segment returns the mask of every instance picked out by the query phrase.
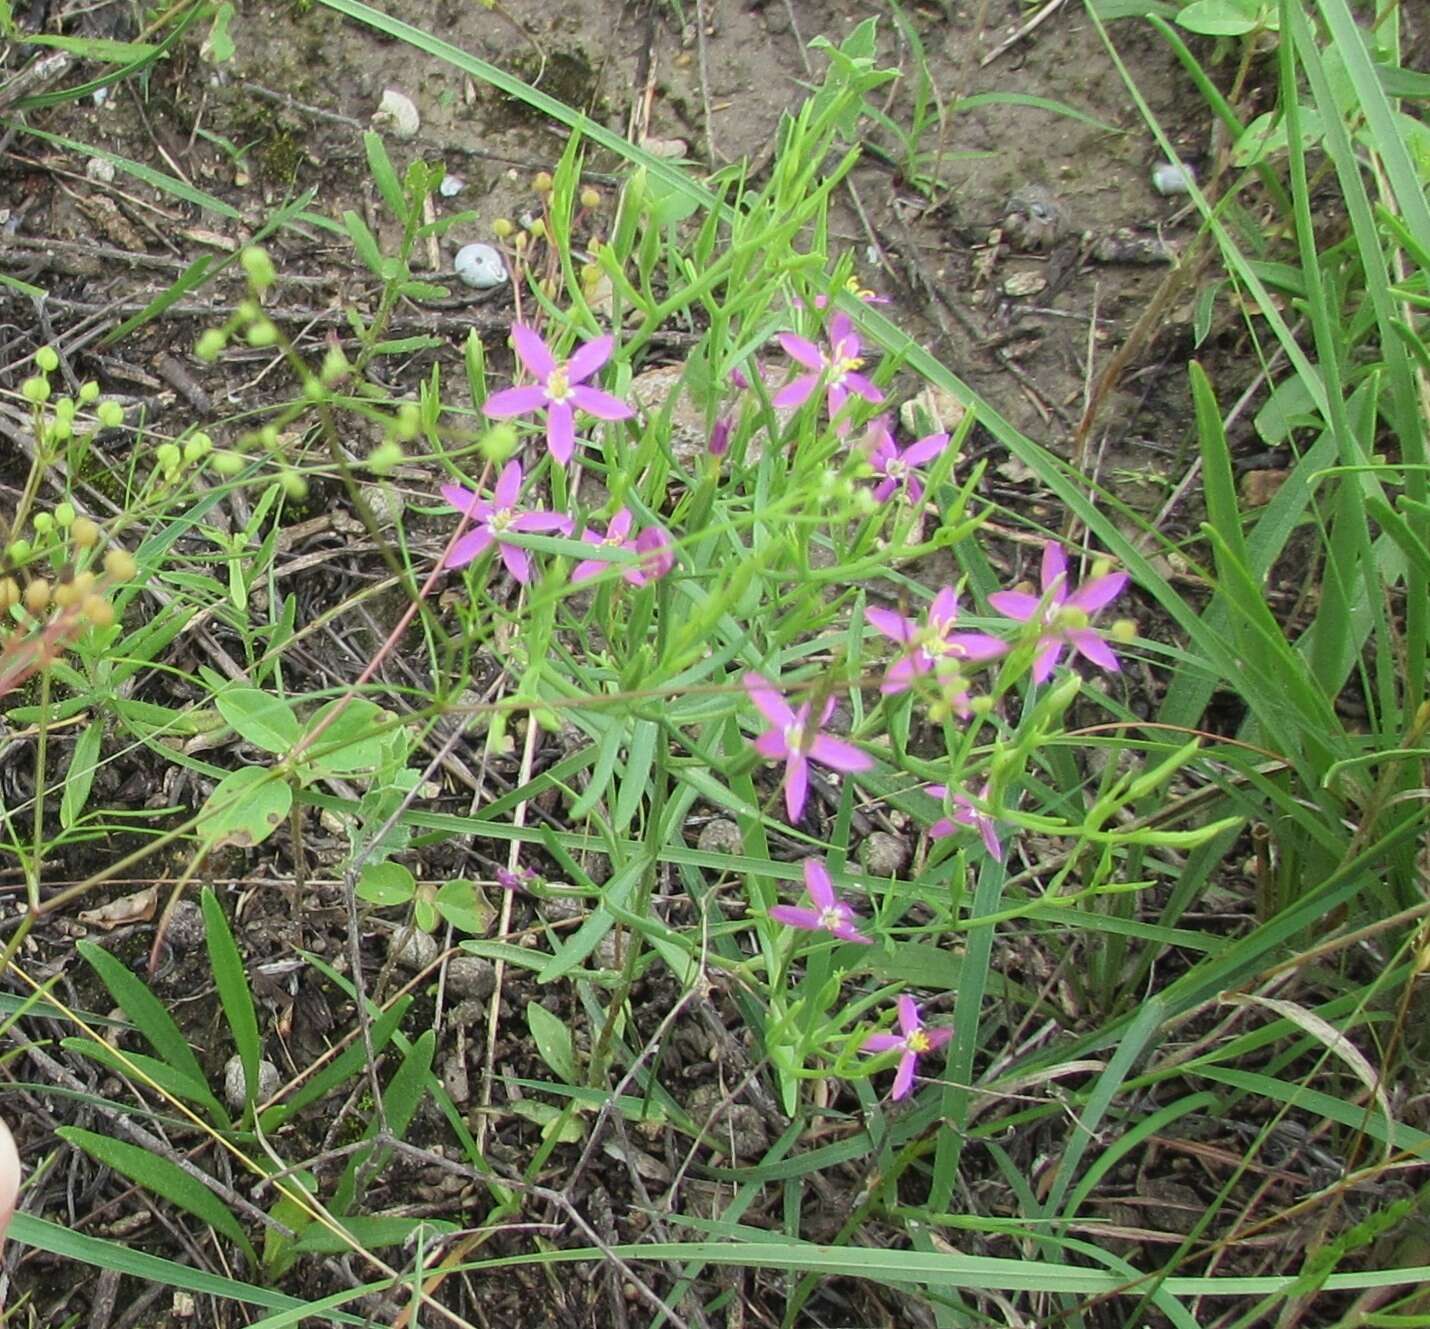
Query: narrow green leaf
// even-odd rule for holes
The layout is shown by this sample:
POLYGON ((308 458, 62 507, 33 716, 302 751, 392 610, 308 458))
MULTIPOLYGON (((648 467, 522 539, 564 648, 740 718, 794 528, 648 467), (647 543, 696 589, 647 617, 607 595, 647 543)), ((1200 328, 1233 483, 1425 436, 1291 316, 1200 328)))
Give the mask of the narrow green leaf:
POLYGON ((654 721, 638 719, 633 722, 624 773, 612 817, 612 830, 619 835, 627 829, 648 789, 657 740, 660 732, 660 726, 654 721))
POLYGON ((128 1142, 75 1127, 61 1126, 55 1131, 60 1137, 135 1183, 171 1202, 239 1245, 252 1264, 257 1265, 257 1257, 245 1233, 224 1202, 212 1191, 169 1160, 128 1142))
POLYGON ((389 210, 399 222, 406 223, 408 210, 404 192, 389 158, 380 135, 372 131, 366 131, 363 135, 364 147, 370 172, 389 210))
POLYGON ((258 1068, 261 1055, 261 1042, 255 1009, 243 961, 222 909, 212 889, 205 886, 200 897, 205 926, 205 940, 220 1000, 243 1065, 248 1104, 252 1108, 258 1080, 258 1068))
POLYGON ((65 778, 60 812, 61 826, 67 830, 75 823, 83 812, 91 790, 97 766, 103 735, 103 724, 95 722, 81 728, 65 778))

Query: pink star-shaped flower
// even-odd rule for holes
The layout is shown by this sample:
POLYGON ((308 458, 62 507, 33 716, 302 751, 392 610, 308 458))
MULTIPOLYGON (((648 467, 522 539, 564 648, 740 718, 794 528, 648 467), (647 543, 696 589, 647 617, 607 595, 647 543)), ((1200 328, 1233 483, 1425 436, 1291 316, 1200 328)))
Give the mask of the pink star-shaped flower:
POLYGON ((759 735, 754 741, 755 750, 768 760, 783 760, 786 766, 784 785, 787 812, 792 824, 799 820, 807 796, 809 760, 813 760, 836 770, 851 773, 870 769, 874 763, 869 756, 851 744, 820 732, 822 725, 828 721, 834 709, 834 698, 826 698, 818 721, 811 721, 811 702, 804 702, 797 711, 791 709, 780 692, 759 674, 751 672, 744 675, 743 684, 756 707, 774 727, 759 735))
MULTIPOLYGON (((861 343, 847 315, 840 312, 831 316, 828 331, 831 352, 827 355, 811 342, 794 334, 781 334, 779 340, 785 352, 811 372, 797 378, 778 392, 773 399, 773 405, 780 408, 800 406, 809 398, 821 381, 825 381, 829 417, 835 420, 851 395, 876 404, 883 401, 883 394, 862 372, 861 343)), ((847 421, 838 426, 841 433, 848 429, 847 421)))
POLYGON ((582 540, 596 547, 596 552, 575 566, 571 576, 572 583, 581 583, 602 572, 613 560, 614 551, 622 550, 643 555, 638 561, 621 566, 621 577, 631 585, 641 586, 666 574, 674 565, 674 555, 669 536, 662 527, 655 525, 646 528, 633 539, 628 538, 633 516, 628 509, 622 508, 612 516, 603 537, 589 527, 582 532, 582 540))
POLYGON ((544 340, 532 329, 519 323, 512 326, 512 338, 518 357, 538 383, 516 386, 491 394, 482 409, 490 418, 503 419, 547 409, 547 443, 553 459, 564 467, 573 453, 575 437, 574 415, 577 408, 606 421, 633 417, 635 410, 617 397, 585 383, 611 357, 615 340, 607 334, 583 344, 566 362, 558 362, 544 340))
POLYGON ((1062 546, 1049 540, 1044 546, 1041 569, 1041 597, 1018 591, 1000 591, 988 597, 992 608, 1012 619, 1036 625, 1040 629, 1032 674, 1035 683, 1047 681, 1067 645, 1099 668, 1115 672, 1120 670, 1118 659, 1100 635, 1090 627, 1090 618, 1119 595, 1130 580, 1125 572, 1109 573, 1094 578, 1069 595, 1067 587, 1067 558, 1062 546))
MULTIPOLYGON (((987 851, 996 860, 1002 863, 1004 856, 1003 847, 997 833, 996 823, 992 817, 978 810, 964 794, 955 792, 951 797, 954 809, 950 815, 940 819, 930 826, 928 833, 931 840, 937 840, 956 835, 961 828, 977 829, 987 851)), ((934 784, 926 788, 930 796, 941 801, 950 796, 947 787, 934 784)), ((978 794, 979 799, 986 802, 989 786, 985 784, 978 794)))
POLYGON ((881 685, 881 692, 888 696, 907 690, 918 677, 946 665, 955 673, 962 663, 980 663, 997 657, 1009 649, 1003 641, 983 633, 954 631, 958 616, 957 593, 950 587, 944 587, 935 596, 922 626, 892 611, 875 607, 866 608, 866 618, 883 635, 909 648, 908 652, 889 668, 881 685))
POLYGON ((815 907, 811 909, 780 905, 772 906, 768 911, 771 918, 788 926, 807 931, 824 931, 841 940, 869 944, 871 940, 856 929, 854 911, 837 899, 829 873, 823 864, 811 857, 804 860, 804 875, 807 892, 815 907))
POLYGON ((946 1028, 929 1028, 922 1023, 917 1002, 905 993, 899 997, 897 1004, 900 1033, 896 1035, 891 1033, 874 1034, 865 1039, 861 1049, 867 1052, 879 1053, 898 1050, 901 1054, 891 1094, 892 1100, 902 1100, 911 1090, 919 1058, 944 1046, 951 1039, 952 1031, 946 1028))
POLYGON ((882 417, 871 426, 871 445, 868 451, 869 460, 877 474, 882 477, 874 487, 873 496, 880 503, 887 502, 897 491, 903 491, 911 505, 917 505, 922 499, 924 490, 916 469, 940 455, 948 445, 949 436, 946 432, 927 435, 900 451, 888 426, 888 417, 882 417))
POLYGON ((460 568, 482 554, 495 541, 507 570, 516 581, 524 585, 530 581, 530 560, 525 550, 510 542, 511 535, 526 532, 570 532, 571 521, 562 514, 538 510, 519 512, 514 508, 522 486, 522 467, 514 458, 505 467, 498 478, 492 501, 485 500, 472 490, 456 485, 443 485, 441 491, 444 501, 472 520, 472 529, 457 539, 444 562, 446 568, 460 568))

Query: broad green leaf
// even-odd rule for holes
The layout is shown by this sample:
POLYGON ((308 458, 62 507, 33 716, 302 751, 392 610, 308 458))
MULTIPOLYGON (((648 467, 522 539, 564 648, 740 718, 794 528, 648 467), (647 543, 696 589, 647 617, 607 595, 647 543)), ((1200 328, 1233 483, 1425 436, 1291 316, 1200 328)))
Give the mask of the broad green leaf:
POLYGON ((267 769, 259 767, 243 767, 221 780, 199 814, 197 825, 200 835, 212 846, 230 844, 242 847, 252 847, 264 841, 282 824, 292 805, 293 793, 291 786, 267 769))
POLYGON ((216 698, 216 705, 226 721, 244 739, 265 751, 281 756, 286 755, 297 741, 302 731, 298 720, 287 702, 274 694, 254 689, 239 688, 222 691, 216 698))
POLYGON ((575 1056, 570 1030, 566 1023, 537 1002, 533 1001, 527 1004, 527 1021, 538 1052, 546 1063, 561 1080, 569 1085, 577 1082, 575 1056))
POLYGON ((257 1257, 246 1235, 226 1204, 212 1191, 168 1159, 128 1142, 75 1127, 61 1126, 55 1131, 60 1137, 142 1187, 167 1200, 210 1226, 239 1245, 256 1266, 257 1257))
POLYGON ((66 829, 70 828, 82 814, 92 788, 103 736, 103 724, 92 722, 81 729, 66 775, 60 810, 61 826, 66 829))
POLYGON ((356 891, 359 897, 380 907, 388 907, 405 904, 412 899, 416 888, 415 880, 411 871, 402 865, 391 861, 365 864, 359 876, 356 891))
POLYGON ((458 930, 473 936, 483 935, 491 924, 496 912, 475 883, 469 880, 459 878, 447 881, 438 889, 434 901, 435 907, 445 921, 458 930))
POLYGON ((320 708, 307 727, 306 733, 316 733, 337 708, 342 708, 333 721, 321 729, 311 747, 304 750, 304 762, 321 772, 348 773, 375 768, 384 760, 393 730, 391 714, 363 697, 349 700, 337 699, 320 708))
POLYGON ((205 887, 200 895, 205 927, 205 941, 220 1000, 242 1062, 249 1106, 253 1106, 255 1090, 259 1082, 258 1069, 261 1053, 261 1042, 255 1009, 243 961, 223 911, 212 889, 205 887))
POLYGON ((1257 18, 1255 7, 1232 0, 1195 0, 1177 13, 1175 20, 1179 26, 1203 36, 1237 36, 1244 35, 1266 25, 1257 18))

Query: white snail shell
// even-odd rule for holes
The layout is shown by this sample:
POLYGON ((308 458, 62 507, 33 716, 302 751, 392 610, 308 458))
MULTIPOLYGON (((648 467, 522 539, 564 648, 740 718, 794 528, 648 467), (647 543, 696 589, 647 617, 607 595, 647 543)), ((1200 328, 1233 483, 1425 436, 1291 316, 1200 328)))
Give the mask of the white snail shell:
POLYGON ((460 248, 455 257, 455 270, 461 281, 470 287, 478 289, 489 289, 502 285, 507 279, 508 274, 500 253, 492 246, 482 243, 472 243, 460 248))
POLYGON ((1153 187, 1162 195, 1183 194, 1189 193, 1192 184, 1195 180, 1195 171, 1189 164, 1181 162, 1160 162, 1155 165, 1152 172, 1153 187))
POLYGON ((415 137, 420 127, 420 117, 414 102, 402 92, 389 88, 384 91, 378 108, 371 118, 374 129, 388 130, 396 140, 405 141, 415 137))

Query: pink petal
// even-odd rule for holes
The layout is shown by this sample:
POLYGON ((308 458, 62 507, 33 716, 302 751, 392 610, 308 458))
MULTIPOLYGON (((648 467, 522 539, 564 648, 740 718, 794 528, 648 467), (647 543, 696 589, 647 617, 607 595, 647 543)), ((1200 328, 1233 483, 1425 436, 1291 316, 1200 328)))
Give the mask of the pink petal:
POLYGON ((899 1025, 905 1039, 916 1032, 921 1028, 918 1007, 912 996, 905 993, 899 996, 897 1000, 897 1009, 899 1025))
POLYGON ((1126 572, 1116 572, 1092 579, 1067 598, 1066 603, 1091 615, 1106 606, 1122 592, 1130 579, 1126 572))
POLYGON ((516 352, 523 364, 533 375, 544 383, 557 366, 554 356, 542 338, 533 329, 523 324, 517 323, 512 325, 511 336, 516 352))
POLYGON ((573 354, 567 364, 568 382, 572 385, 582 383, 600 368, 611 356, 615 341, 611 335, 603 335, 585 343, 573 354))
POLYGON ((911 643, 915 638, 917 626, 913 621, 889 610, 875 607, 867 607, 864 616, 881 634, 900 644, 906 645, 911 643))
POLYGON ((748 672, 743 677, 742 682, 751 700, 764 717, 782 730, 795 722, 795 715, 782 696, 765 678, 755 672, 748 672))
POLYGON ((1002 656, 1008 649, 1008 645, 1004 641, 983 633, 955 633, 945 639, 956 648, 956 653, 960 658, 972 662, 981 662, 1002 656))
POLYGON ((909 466, 921 465, 941 454, 947 446, 950 437, 946 432, 928 436, 910 445, 902 455, 902 460, 909 466))
POLYGON ((931 840, 935 841, 953 836, 958 833, 959 827, 952 819, 946 817, 938 820, 928 828, 928 835, 931 840))
POLYGON ((881 684, 880 690, 883 695, 894 695, 909 689, 916 678, 927 671, 927 658, 921 651, 913 655, 906 656, 895 662, 889 667, 881 684))
POLYGON ((499 541, 498 548, 502 560, 513 579, 524 586, 530 581, 530 561, 525 551, 514 545, 499 541))
POLYGON ((863 374, 856 372, 847 372, 843 378, 843 385, 849 392, 859 396, 870 403, 877 404, 884 400, 884 393, 878 388, 863 374))
POLYGON ((632 570, 634 583, 638 585, 661 578, 671 571, 675 564, 675 553, 669 534, 660 525, 653 525, 641 531, 634 542, 635 551, 641 556, 638 568, 632 570))
POLYGON ((780 334, 778 341, 786 353, 799 363, 812 370, 822 371, 825 366, 825 360, 819 349, 812 343, 803 338, 791 333, 780 334))
POLYGON ((979 816, 979 828, 983 843, 989 854, 998 862, 1003 862, 1003 848, 996 831, 995 825, 991 817, 979 816))
POLYGON ((818 380, 817 375, 806 375, 795 380, 775 394, 772 400, 773 406, 780 409, 799 406, 806 402, 816 387, 818 380))
MULTIPOLYGON (((1045 542, 1041 566, 1041 586, 1045 595, 1060 579, 1064 593, 1066 589, 1066 579, 1067 563, 1065 551, 1061 545, 1055 542, 1045 542)), ((1055 594, 1054 601, 1060 603, 1063 596, 1055 594)))
POLYGON ((535 412, 545 408, 548 400, 544 388, 534 385, 523 385, 499 391, 488 397, 482 408, 484 414, 491 418, 503 419, 535 412))
POLYGON ((471 562, 485 551, 494 538, 487 528, 480 528, 469 532, 460 538, 452 548, 443 565, 449 569, 459 568, 471 562))
POLYGON ((813 903, 822 911, 835 905, 836 900, 831 878, 824 864, 813 858, 805 858, 803 870, 806 889, 813 903))
POLYGON ((612 516, 607 528, 607 538, 618 541, 624 541, 630 529, 632 522, 632 514, 628 508, 623 507, 612 516))
POLYGON ((842 923, 831 930, 833 935, 845 941, 869 945, 872 944, 872 940, 857 930, 851 923, 842 923))
POLYGON ((993 609, 1009 618, 1021 621, 1028 621, 1035 615, 1041 602, 1039 598, 1030 594, 1014 591, 995 592, 989 596, 989 604, 993 609))
POLYGON ((897 482, 892 479, 885 479, 874 487, 873 496, 877 503, 886 503, 898 487, 897 482))
POLYGON ((499 476, 494 493, 494 504, 499 509, 510 509, 519 497, 523 476, 521 466, 518 460, 512 459, 506 465, 499 476))
POLYGON ((788 926, 807 931, 818 931, 823 930, 821 914, 813 910, 781 905, 771 906, 768 912, 770 918, 788 926))
POLYGON ((912 1087, 917 1063, 917 1056, 911 1052, 907 1052, 900 1060, 891 1093, 891 1098, 896 1101, 905 1098, 909 1093, 912 1087))
POLYGON ((1120 672, 1120 661, 1099 635, 1088 629, 1076 629, 1068 632, 1067 637, 1075 650, 1095 665, 1110 672, 1120 672))
POLYGON ((574 414, 569 402, 558 402, 551 405, 548 417, 548 446, 552 457, 558 464, 565 466, 571 458, 574 446, 574 414))
POLYGON ((795 752, 790 754, 787 760, 785 783, 785 796, 787 812, 792 825, 799 821, 806 800, 808 783, 808 764, 803 754, 795 752))
POLYGON ((531 511, 517 514, 508 524, 508 530, 520 532, 559 532, 569 535, 572 522, 564 514, 544 511, 531 511))
POLYGON ((946 1045, 952 1037, 953 1029, 943 1027, 941 1028, 925 1028, 925 1035, 930 1044, 930 1050, 936 1050, 946 1045))
POLYGON ((874 763, 866 753, 851 744, 819 733, 809 745, 809 757, 833 769, 845 772, 857 772, 871 769, 874 763))
POLYGON ((752 745, 759 755, 770 760, 786 760, 790 755, 790 749, 781 729, 775 728, 764 732, 755 738, 752 745))
POLYGON ((615 396, 602 390, 583 385, 578 385, 572 388, 571 399, 576 406, 591 415, 604 420, 613 421, 631 418, 636 414, 635 409, 615 396))
POLYGON ((483 501, 477 493, 464 487, 455 485, 443 485, 440 489, 444 501, 458 511, 470 517, 477 517, 477 509, 483 505, 483 501))
POLYGON ((852 356, 857 355, 860 347, 859 341, 853 330, 852 319, 842 311, 838 311, 831 317, 828 327, 828 336, 832 346, 852 356), (852 346, 844 347, 845 342, 852 342, 852 346))
POLYGON ((863 1051, 875 1053, 880 1053, 895 1050, 902 1047, 904 1042, 902 1037, 889 1033, 877 1033, 867 1036, 861 1046, 863 1051))
POLYGON ((609 559, 598 556, 578 563, 572 571, 570 579, 573 584, 579 584, 603 572, 608 565, 609 559))
POLYGON ((1063 651, 1063 642, 1059 639, 1043 639, 1045 643, 1035 657, 1032 673, 1033 680, 1037 683, 1043 683, 1050 677, 1063 651))
POLYGON ((929 609, 929 621, 945 625, 950 625, 957 621, 958 613, 957 593, 953 588, 945 586, 936 595, 929 609))

